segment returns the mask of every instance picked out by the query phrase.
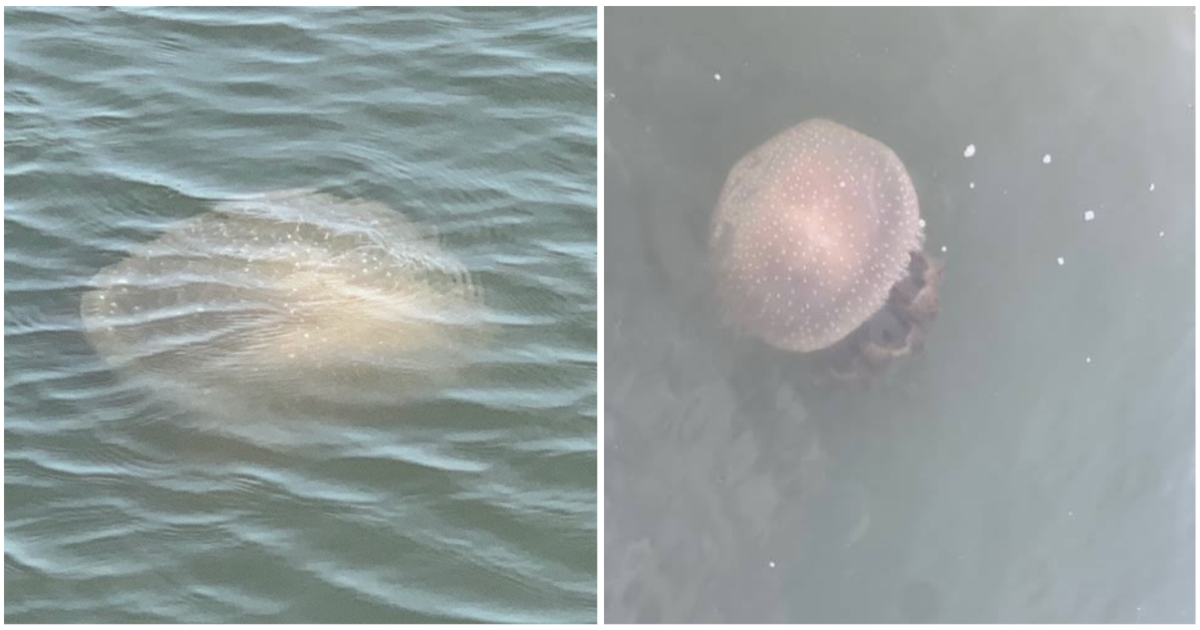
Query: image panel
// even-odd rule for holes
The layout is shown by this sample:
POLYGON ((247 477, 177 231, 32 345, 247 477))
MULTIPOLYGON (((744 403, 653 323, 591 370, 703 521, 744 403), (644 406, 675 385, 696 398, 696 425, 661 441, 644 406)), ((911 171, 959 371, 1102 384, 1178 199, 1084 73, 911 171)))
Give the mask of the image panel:
POLYGON ((605 9, 604 605, 606 622, 1060 622, 1193 622, 1195 606, 1195 17, 1193 9, 605 9))
POLYGON ((594 623, 597 619, 597 12, 595 8, 121 8, 10 8, 5 10, 5 621, 21 623, 378 623, 449 622, 594 623))

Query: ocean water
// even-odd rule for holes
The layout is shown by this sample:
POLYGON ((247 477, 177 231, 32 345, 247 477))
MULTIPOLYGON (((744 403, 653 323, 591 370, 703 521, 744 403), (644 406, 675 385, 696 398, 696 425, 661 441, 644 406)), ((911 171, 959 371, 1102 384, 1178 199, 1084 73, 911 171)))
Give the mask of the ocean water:
POLYGON ((607 9, 605 73, 605 560, 606 620, 859 622, 1192 622, 1195 614, 1195 11, 1185 8, 1132 10, 922 9, 661 10, 607 9), (922 352, 866 388, 822 388, 804 378, 801 360, 732 337, 715 316, 706 268, 707 223, 728 170, 743 154, 785 128, 814 117, 830 118, 881 140, 899 155, 913 179, 926 223, 926 250, 946 262, 940 313, 922 352))
MULTIPOLYGON (((11 622, 230 622, 593 621, 596 617, 596 14, 594 9, 115 9, 7 9, 5 13, 5 620, 11 622), (456 377, 411 397, 390 401, 387 382, 356 382, 368 396, 355 405, 262 414, 229 407, 219 393, 198 386, 188 395, 195 372, 159 373, 151 387, 114 369, 85 338, 79 303, 95 275, 170 229, 231 199, 288 189, 306 189, 395 211, 422 229, 464 269, 481 294, 486 329, 456 377)), ((255 386, 232 362, 220 377, 226 393, 255 386)), ((285 375, 271 382, 287 395, 285 375)))

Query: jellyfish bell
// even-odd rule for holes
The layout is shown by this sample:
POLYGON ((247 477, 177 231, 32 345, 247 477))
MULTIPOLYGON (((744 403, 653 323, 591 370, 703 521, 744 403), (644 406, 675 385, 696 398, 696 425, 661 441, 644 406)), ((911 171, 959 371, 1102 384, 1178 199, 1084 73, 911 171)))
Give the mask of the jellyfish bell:
POLYGON ((739 331, 784 351, 810 353, 825 360, 834 375, 855 378, 917 348, 937 310, 936 286, 941 275, 941 265, 922 251, 924 237, 916 192, 909 175, 897 155, 883 143, 835 122, 816 118, 787 129, 747 154, 730 170, 710 224, 710 260, 717 295, 725 321, 739 331))
POLYGON ((473 351, 486 341, 489 327, 482 297, 463 265, 424 230, 387 206, 303 190, 279 192, 220 203, 211 211, 176 224, 153 241, 134 248, 126 258, 98 272, 80 304, 87 340, 117 371, 186 408, 210 416, 262 417, 317 412, 335 415, 348 408, 401 403, 432 394, 470 364, 473 351))

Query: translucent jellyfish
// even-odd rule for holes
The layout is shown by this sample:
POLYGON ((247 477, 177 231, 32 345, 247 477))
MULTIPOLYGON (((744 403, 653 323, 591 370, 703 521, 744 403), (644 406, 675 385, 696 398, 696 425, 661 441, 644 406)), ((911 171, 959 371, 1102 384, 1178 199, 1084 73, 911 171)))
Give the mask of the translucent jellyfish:
POLYGON ((341 199, 322 193, 299 190, 272 193, 218 204, 214 210, 172 226, 156 240, 134 248, 125 259, 100 271, 82 300, 81 311, 87 338, 98 353, 121 373, 192 409, 226 413, 293 412, 405 402, 436 390, 471 361, 471 351, 485 338, 484 302, 464 267, 419 227, 394 210, 374 202, 341 199))
POLYGON ((807 353, 830 348, 834 372, 845 377, 868 371, 919 348, 937 308, 941 263, 923 253, 924 236, 917 195, 911 180, 899 157, 883 143, 842 125, 816 118, 787 129, 743 157, 730 171, 711 222, 710 247, 717 291, 728 323, 780 350, 807 353))

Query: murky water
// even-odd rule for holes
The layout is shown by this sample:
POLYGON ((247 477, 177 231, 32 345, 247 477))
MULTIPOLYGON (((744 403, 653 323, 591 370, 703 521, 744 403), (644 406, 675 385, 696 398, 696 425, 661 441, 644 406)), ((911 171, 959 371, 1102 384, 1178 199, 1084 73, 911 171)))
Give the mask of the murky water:
POLYGON ((606 620, 1077 622, 1192 621, 1194 613, 1195 182, 1194 11, 1182 10, 608 10, 606 25, 606 593, 606 620), (730 337, 715 316, 705 268, 708 220, 727 172, 740 156, 788 126, 815 117, 829 117, 883 141, 902 158, 920 197, 929 251, 946 261, 940 314, 923 353, 868 389, 824 389, 806 380, 796 358, 730 337))
POLYGON ((596 618, 596 11, 383 9, 11 9, 6 11, 5 388, 5 620, 18 622, 253 622, 590 621, 596 618), (248 218, 240 199, 287 189, 317 190, 248 218), (80 313, 85 294, 98 287, 91 304, 91 344, 80 313))

